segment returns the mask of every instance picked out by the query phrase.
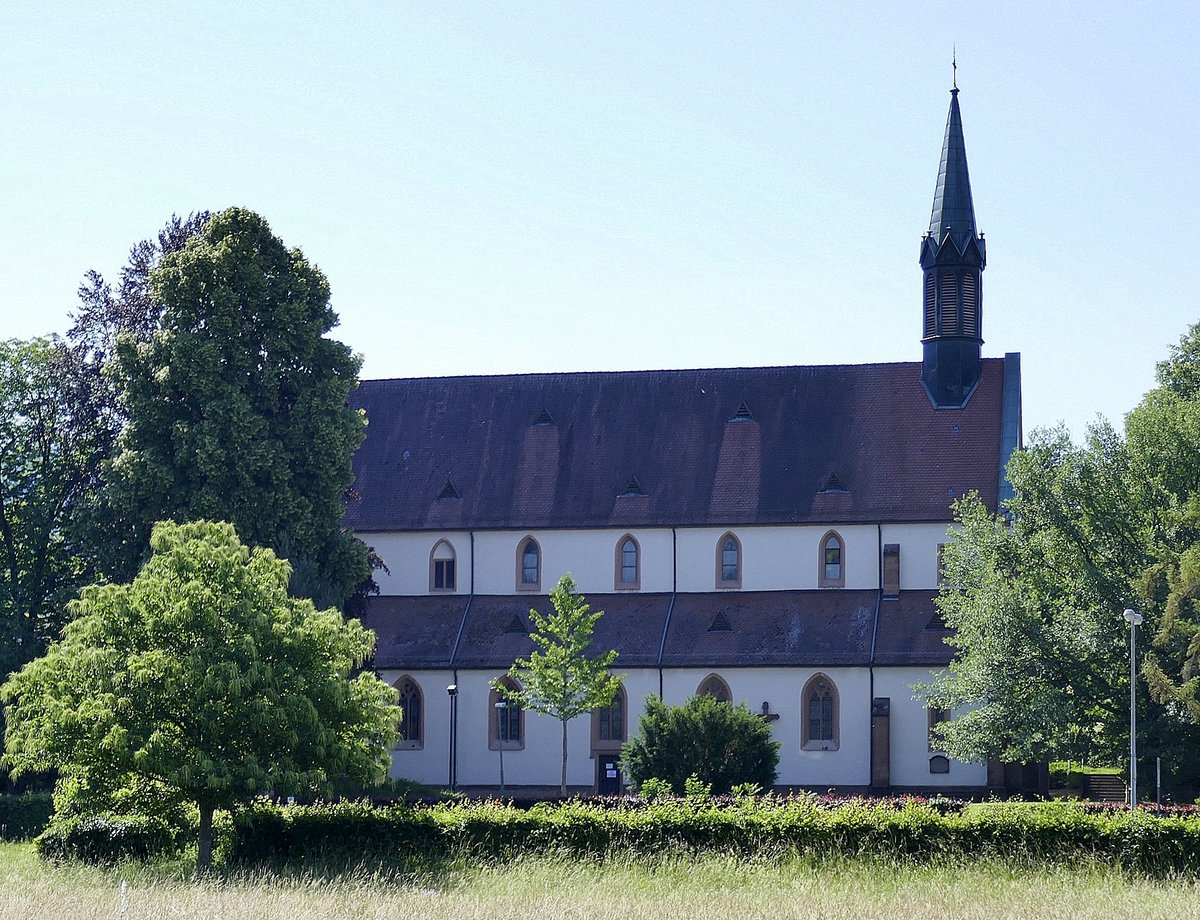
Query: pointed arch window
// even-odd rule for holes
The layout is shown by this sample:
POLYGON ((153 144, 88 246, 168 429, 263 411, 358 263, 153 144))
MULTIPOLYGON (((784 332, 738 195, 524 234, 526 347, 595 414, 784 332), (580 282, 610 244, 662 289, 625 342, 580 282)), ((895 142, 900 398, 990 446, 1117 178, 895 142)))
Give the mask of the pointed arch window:
POLYGON ((835 531, 830 531, 823 536, 819 545, 819 559, 818 586, 822 588, 845 587, 845 540, 835 531))
POLYGON ((742 547, 737 537, 731 533, 727 533, 718 540, 716 551, 716 588, 740 588, 742 583, 742 547))
POLYGON ((401 710, 401 718, 399 726, 400 738, 396 749, 403 750, 421 749, 423 745, 423 697, 420 687, 414 679, 405 675, 394 684, 399 694, 399 703, 401 710))
POLYGON ((731 703, 733 698, 728 684, 719 676, 715 674, 711 674, 702 681, 697 690, 697 696, 711 696, 719 702, 731 703))
POLYGON ((437 541, 430 554, 430 583, 429 588, 430 592, 445 593, 455 592, 457 588, 456 554, 452 545, 445 539, 437 541))
POLYGON ((626 725, 627 699, 624 687, 620 686, 610 705, 594 709, 592 715, 592 751, 614 751, 619 750, 627 735, 626 725))
MULTIPOLYGON (((502 746, 505 750, 524 749, 524 711, 518 704, 505 700, 496 689, 492 688, 488 697, 489 749, 498 751, 502 746), (497 706, 502 700, 506 705, 497 706)), ((510 690, 520 690, 520 685, 506 676, 498 681, 510 690)))
POLYGON ((541 553, 539 544, 532 536, 528 536, 522 540, 518 546, 516 561, 517 568, 516 579, 517 590, 521 591, 536 592, 540 590, 541 576, 541 553))
POLYGON ((802 749, 807 750, 837 750, 839 745, 839 699, 836 686, 825 674, 816 674, 805 686, 801 697, 802 711, 802 749))
POLYGON ((630 533, 617 540, 615 560, 615 590, 637 590, 640 586, 640 547, 637 540, 630 533))

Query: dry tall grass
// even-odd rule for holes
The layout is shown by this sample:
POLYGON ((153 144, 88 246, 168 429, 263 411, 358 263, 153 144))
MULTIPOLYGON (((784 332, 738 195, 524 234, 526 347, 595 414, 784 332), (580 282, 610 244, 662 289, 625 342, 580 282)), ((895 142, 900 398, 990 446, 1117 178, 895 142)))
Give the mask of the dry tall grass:
POLYGON ((742 861, 712 857, 654 862, 572 862, 542 858, 485 866, 464 866, 424 877, 353 877, 334 880, 267 875, 218 877, 201 883, 191 881, 183 867, 129 868, 109 871, 76 867, 53 868, 39 861, 28 846, 0 845, 0 916, 6 920, 91 920, 95 918, 203 918, 207 920, 294 920, 311 917, 341 920, 512 918, 552 918, 556 920, 678 917, 693 920, 761 917, 900 920, 907 917, 994 920, 1005 918, 1071 920, 1078 918, 1136 918, 1142 920, 1200 917, 1200 887, 1196 882, 1138 880, 1098 866, 1070 869, 1020 870, 995 864, 931 867, 871 864, 866 862, 742 861))

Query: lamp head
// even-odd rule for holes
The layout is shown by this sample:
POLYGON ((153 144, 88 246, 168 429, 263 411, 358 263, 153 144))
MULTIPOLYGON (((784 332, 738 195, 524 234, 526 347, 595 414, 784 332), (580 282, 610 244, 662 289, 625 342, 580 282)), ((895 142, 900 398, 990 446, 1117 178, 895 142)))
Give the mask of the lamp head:
POLYGON ((1137 626, 1143 624, 1144 618, 1142 614, 1132 609, 1125 609, 1123 613, 1124 619, 1133 626, 1137 626))
POLYGON ((449 696, 453 697, 457 695, 458 689, 456 684, 451 684, 447 686, 446 690, 449 696))

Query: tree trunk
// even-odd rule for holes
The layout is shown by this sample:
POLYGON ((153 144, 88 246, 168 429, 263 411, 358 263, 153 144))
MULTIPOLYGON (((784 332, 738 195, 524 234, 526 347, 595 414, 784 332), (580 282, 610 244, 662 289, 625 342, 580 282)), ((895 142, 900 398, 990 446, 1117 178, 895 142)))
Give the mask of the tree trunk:
POLYGON ((561 783, 560 792, 561 796, 566 797, 567 793, 567 761, 568 757, 567 740, 567 721, 562 719, 562 762, 561 783))
POLYGON ((206 875, 211 867, 212 847, 212 837, 213 807, 208 805, 199 805, 200 817, 198 842, 197 875, 206 875))

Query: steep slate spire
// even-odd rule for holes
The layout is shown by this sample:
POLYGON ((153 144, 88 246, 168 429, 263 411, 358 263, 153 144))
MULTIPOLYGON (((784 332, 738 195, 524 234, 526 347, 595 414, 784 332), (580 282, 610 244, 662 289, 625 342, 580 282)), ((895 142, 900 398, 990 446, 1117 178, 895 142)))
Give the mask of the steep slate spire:
POLYGON ((981 274, 987 264, 983 235, 977 235, 958 98, 957 85, 952 90, 928 234, 922 240, 919 262, 923 270, 923 363, 922 380, 933 402, 939 407, 954 408, 965 405, 980 377, 982 285, 981 274))

